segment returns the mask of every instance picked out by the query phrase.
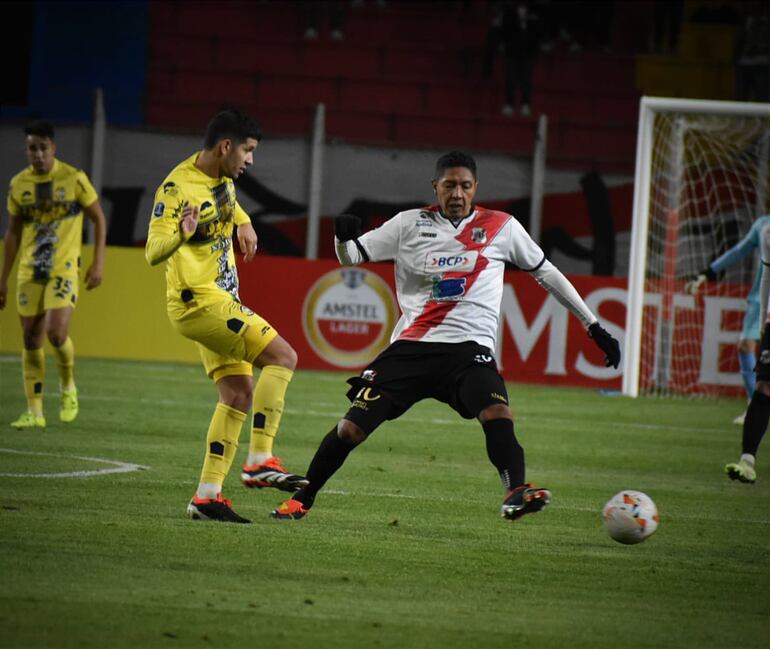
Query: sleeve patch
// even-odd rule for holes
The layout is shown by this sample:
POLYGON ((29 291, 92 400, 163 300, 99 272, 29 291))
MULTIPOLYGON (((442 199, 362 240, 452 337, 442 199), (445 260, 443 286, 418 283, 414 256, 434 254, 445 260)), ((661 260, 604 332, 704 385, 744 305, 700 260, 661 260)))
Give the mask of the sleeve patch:
POLYGON ((156 218, 160 217, 163 215, 165 208, 165 204, 162 202, 158 202, 154 207, 153 212, 153 216, 156 218))

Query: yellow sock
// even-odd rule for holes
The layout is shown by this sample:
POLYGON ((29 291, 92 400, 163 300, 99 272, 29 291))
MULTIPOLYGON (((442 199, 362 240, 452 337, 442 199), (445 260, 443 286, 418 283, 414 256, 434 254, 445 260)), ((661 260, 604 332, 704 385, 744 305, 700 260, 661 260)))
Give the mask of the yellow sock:
POLYGON ((59 347, 52 347, 56 356, 60 379, 60 387, 63 392, 70 391, 75 388, 74 375, 74 346, 69 336, 64 343, 59 347))
POLYGON ((293 376, 293 371, 279 365, 268 365, 262 368, 254 391, 253 402, 253 418, 249 449, 249 454, 272 454, 273 443, 280 423, 284 405, 284 397, 290 381, 293 376))
POLYGON ((43 416, 43 384, 45 373, 45 356, 43 348, 32 350, 22 349, 22 359, 24 388, 29 411, 36 416, 43 416))
POLYGON ((225 478, 231 466, 236 453, 241 429, 247 414, 222 403, 218 403, 210 423, 207 435, 207 448, 200 480, 200 484, 209 486, 216 485, 220 491, 225 478))

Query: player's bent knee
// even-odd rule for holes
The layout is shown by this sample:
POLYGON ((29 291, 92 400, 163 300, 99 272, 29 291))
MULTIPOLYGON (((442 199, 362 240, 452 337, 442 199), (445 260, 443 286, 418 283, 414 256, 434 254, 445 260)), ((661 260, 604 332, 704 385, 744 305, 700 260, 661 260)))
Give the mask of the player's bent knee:
POLYGON ((55 347, 60 347, 66 342, 67 338, 67 334, 57 331, 49 331, 47 335, 49 342, 55 347))
POLYGON ((358 425, 351 421, 343 418, 338 424, 337 429, 337 434, 340 439, 347 442, 352 445, 357 445, 363 442, 367 437, 365 433, 358 425))
POLYGON ((485 408, 479 413, 478 418, 481 423, 497 419, 513 419, 511 410, 507 405, 501 404, 494 404, 485 408))
POLYGON ((276 365, 294 371, 298 361, 298 356, 295 350, 281 337, 277 337, 269 344, 255 360, 255 365, 262 367, 269 365, 276 365))

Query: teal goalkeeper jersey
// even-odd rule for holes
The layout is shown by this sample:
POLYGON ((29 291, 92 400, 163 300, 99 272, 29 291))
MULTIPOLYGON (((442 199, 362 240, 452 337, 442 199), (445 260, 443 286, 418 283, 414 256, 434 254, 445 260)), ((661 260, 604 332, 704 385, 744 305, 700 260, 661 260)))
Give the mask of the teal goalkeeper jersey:
MULTIPOLYGON (((758 217, 745 237, 737 244, 728 250, 718 258, 710 263, 709 267, 714 273, 718 273, 733 265, 755 251, 760 249, 761 243, 761 233, 765 225, 770 224, 770 215, 766 215, 758 217)), ((759 303, 759 297, 762 269, 762 265, 759 263, 752 287, 746 298, 748 302, 754 302, 759 303)), ((770 260, 763 260, 769 263, 770 260)))

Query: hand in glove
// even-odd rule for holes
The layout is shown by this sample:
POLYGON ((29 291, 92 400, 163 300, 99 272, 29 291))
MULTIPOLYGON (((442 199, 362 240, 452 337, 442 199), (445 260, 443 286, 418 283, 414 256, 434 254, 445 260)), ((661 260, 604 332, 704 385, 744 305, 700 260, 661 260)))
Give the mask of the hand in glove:
POLYGON ((617 369, 621 359, 620 347, 618 341, 613 337, 597 322, 588 327, 588 334, 594 341, 599 348, 604 352, 605 356, 604 362, 607 367, 611 366, 617 369))
POLYGON ((341 243, 349 240, 358 238, 361 234, 361 222, 358 216, 347 214, 343 214, 335 217, 335 236, 341 243))

